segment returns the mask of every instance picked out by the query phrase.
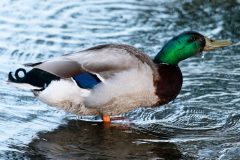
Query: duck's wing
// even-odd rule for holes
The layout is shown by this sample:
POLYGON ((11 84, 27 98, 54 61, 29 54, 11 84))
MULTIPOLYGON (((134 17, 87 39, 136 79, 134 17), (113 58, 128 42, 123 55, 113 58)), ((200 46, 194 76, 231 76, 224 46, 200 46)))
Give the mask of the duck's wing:
POLYGON ((51 59, 44 62, 40 62, 32 64, 26 64, 26 66, 30 66, 36 68, 46 71, 62 78, 69 78, 77 75, 82 72, 88 72, 98 74, 106 78, 112 74, 136 67, 141 63, 149 63, 151 67, 151 59, 146 55, 144 53, 133 47, 128 45, 112 44, 107 44, 105 45, 101 45, 85 50, 72 54, 65 55, 60 57, 51 59))

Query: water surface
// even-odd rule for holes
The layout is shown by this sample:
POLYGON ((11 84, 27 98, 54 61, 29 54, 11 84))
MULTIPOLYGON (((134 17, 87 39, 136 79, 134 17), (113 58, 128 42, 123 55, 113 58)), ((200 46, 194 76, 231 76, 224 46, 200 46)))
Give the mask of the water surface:
POLYGON ((240 30, 240 0, 202 2, 197 0, 186 0, 180 2, 176 0, 163 1, 159 0, 146 1, 130 0, 124 1, 99 0, 87 1, 83 0, 69 1, 65 0, 39 1, 23 0, 19 1, 9 0, 1 0, 0 5, 0 83, 0 158, 5 159, 50 159, 162 159, 240 159, 240 82, 240 50, 238 45, 211 52, 202 57, 194 57, 179 63, 184 77, 183 87, 179 96, 170 104, 153 109, 138 109, 125 115, 133 123, 129 125, 105 126, 95 121, 89 122, 81 121, 79 117, 48 106, 35 99, 30 92, 20 90, 6 83, 8 71, 21 67, 23 63, 39 61, 84 49, 98 44, 109 43, 126 43, 141 49, 151 56, 155 55, 167 40, 183 31, 194 30, 213 38, 227 38, 239 44, 240 30))

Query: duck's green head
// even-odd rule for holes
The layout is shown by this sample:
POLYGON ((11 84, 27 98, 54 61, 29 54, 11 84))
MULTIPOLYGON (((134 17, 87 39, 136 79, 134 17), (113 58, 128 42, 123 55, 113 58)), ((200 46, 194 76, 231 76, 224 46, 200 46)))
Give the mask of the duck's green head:
POLYGON ((154 59, 155 64, 156 63, 164 63, 172 65, 178 65, 179 62, 183 60, 198 54, 202 52, 203 51, 207 51, 231 45, 231 42, 226 40, 213 40, 206 37, 197 32, 189 31, 190 32, 185 32, 173 38, 165 44, 161 50, 156 56, 154 59))

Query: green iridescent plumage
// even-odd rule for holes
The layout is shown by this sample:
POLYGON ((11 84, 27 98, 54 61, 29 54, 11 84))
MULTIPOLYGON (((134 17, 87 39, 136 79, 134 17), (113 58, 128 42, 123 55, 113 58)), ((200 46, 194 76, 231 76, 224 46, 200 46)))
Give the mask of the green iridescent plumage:
POLYGON ((154 60, 155 63, 164 63, 172 65, 176 65, 181 61, 190 57, 193 56, 200 51, 202 51, 205 44, 205 40, 203 36, 198 33, 194 32, 185 32, 175 37, 169 41, 164 46, 161 50, 156 56, 154 60))

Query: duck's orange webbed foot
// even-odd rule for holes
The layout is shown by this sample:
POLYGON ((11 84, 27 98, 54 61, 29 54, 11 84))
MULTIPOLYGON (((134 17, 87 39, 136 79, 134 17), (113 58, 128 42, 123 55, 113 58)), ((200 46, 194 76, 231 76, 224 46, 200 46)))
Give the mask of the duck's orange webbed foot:
POLYGON ((129 130, 129 125, 119 124, 121 123, 117 124, 118 123, 114 124, 112 124, 110 123, 116 121, 121 120, 119 121, 123 120, 127 120, 126 119, 125 117, 112 117, 111 119, 109 115, 102 115, 103 124, 105 128, 109 128, 111 127, 123 130, 129 130))
POLYGON ((104 123, 110 123, 111 121, 110 116, 108 115, 102 115, 103 124, 104 123))

